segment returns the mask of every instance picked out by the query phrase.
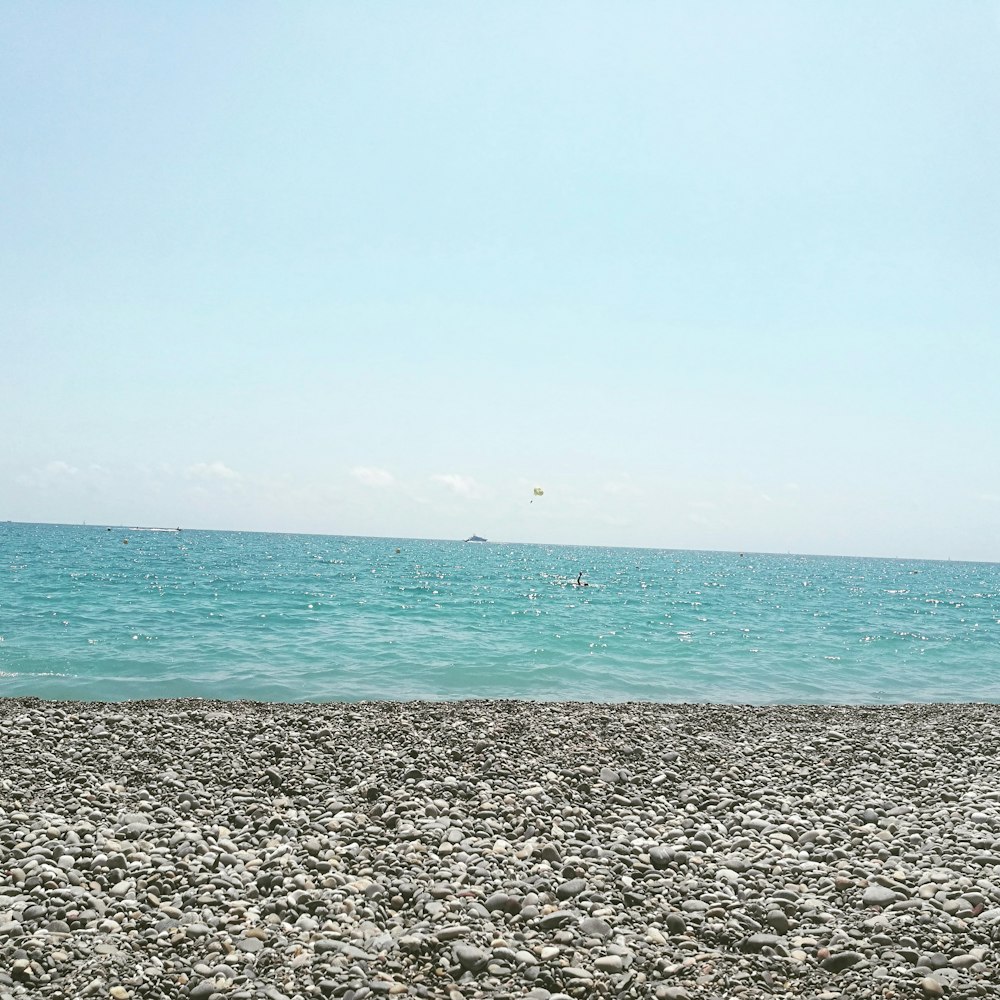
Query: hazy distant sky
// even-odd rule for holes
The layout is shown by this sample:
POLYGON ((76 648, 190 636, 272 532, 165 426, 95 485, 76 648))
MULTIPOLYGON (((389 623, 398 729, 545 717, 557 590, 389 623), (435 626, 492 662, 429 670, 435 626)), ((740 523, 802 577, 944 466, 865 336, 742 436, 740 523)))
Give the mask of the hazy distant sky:
POLYGON ((1000 560, 1000 4, 993 2, 520 2, 325 3, 3 3, 0 12, 0 519, 201 527, 533 541, 1000 560))

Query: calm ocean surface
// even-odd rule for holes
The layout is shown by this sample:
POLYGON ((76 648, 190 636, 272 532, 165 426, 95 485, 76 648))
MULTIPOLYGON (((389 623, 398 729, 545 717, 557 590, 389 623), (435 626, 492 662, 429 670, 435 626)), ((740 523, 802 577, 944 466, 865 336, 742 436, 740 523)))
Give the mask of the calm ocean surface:
POLYGON ((167 532, 116 528, 0 523, 0 695, 106 700, 191 696, 265 701, 490 698, 787 703, 805 702, 1000 701, 1000 564, 557 546, 199 531, 167 532), (591 587, 572 586, 580 570, 591 587))

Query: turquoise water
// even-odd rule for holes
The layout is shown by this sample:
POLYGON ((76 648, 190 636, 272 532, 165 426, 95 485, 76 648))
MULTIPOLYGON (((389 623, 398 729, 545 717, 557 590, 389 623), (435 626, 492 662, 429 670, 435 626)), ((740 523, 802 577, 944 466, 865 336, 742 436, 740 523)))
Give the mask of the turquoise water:
POLYGON ((506 698, 782 703, 813 702, 1000 701, 1000 565, 852 558, 196 531, 168 532, 115 528, 0 523, 0 694, 102 700, 190 696, 274 701, 491 697, 506 698), (572 586, 581 570, 591 587, 572 586))

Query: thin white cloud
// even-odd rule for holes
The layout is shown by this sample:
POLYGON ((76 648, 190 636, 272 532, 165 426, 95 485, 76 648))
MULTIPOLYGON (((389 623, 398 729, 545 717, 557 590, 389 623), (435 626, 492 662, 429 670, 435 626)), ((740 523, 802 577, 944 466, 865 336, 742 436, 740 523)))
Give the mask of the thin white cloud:
POLYGON ((186 479, 207 480, 217 480, 233 482, 241 479, 240 474, 220 461, 209 463, 197 463, 187 467, 184 473, 186 479))
POLYGON ((475 498, 482 495, 482 490, 478 483, 471 477, 452 473, 454 474, 441 474, 433 475, 430 479, 443 485, 459 496, 467 498, 475 498))
POLYGON ((33 487, 44 486, 65 481, 79 476, 80 470, 76 467, 62 460, 53 460, 42 466, 35 467, 17 476, 15 481, 22 486, 33 487))
POLYGON ((395 485, 395 479, 389 471, 376 467, 360 466, 352 469, 351 474, 356 480, 366 486, 383 488, 395 485))

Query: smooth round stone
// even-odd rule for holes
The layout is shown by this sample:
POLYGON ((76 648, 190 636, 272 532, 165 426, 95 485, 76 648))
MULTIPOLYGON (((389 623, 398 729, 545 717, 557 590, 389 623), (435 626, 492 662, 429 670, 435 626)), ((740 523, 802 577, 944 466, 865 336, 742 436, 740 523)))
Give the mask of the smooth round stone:
POLYGON ((703 913, 710 909, 710 905, 700 899, 688 899, 681 904, 684 911, 691 914, 703 913))
POLYGON ((880 907, 885 907, 890 905, 900 898, 898 894, 893 890, 879 884, 874 884, 867 887, 864 892, 862 898, 862 906, 867 907, 877 906, 880 907))
POLYGON ((920 956, 917 964, 921 965, 933 970, 940 969, 948 965, 948 957, 939 951, 933 953, 925 954, 920 956))
POLYGON ((742 951, 749 953, 753 953, 760 954, 765 947, 774 949, 778 943, 778 938, 775 934, 759 933, 755 933, 741 943, 740 947, 742 951))
POLYGON ((621 972, 624 964, 621 956, 612 955, 602 956, 596 959, 594 964, 595 968, 602 972, 611 974, 621 972))
POLYGON ((654 847, 649 850, 650 863, 655 870, 664 870, 669 868, 674 858, 675 854, 673 849, 665 847, 654 847))
POLYGON ((439 942, 447 942, 467 935, 472 932, 470 926, 463 924, 456 924, 448 926, 442 927, 437 930, 434 935, 439 942))
POLYGON ((613 927, 604 920, 598 917, 589 917, 582 920, 579 925, 580 932, 586 936, 599 938, 603 940, 611 936, 613 927))
POLYGON ((562 865, 562 855, 558 847, 553 844, 546 844, 539 853, 540 858, 548 862, 553 865, 562 865))
POLYGON ((587 886, 586 880, 582 878, 575 878, 561 884, 556 888, 557 899, 566 900, 574 897, 586 890, 587 886))
POLYGON ((836 973, 840 972, 865 960, 861 953, 854 951, 846 951, 836 953, 824 959, 821 963, 822 968, 828 971, 836 973))
POLYGON ((478 948, 468 945, 461 944, 455 946, 454 951, 456 960, 463 969, 469 971, 476 971, 486 965, 489 957, 482 951, 478 948))
POLYGON ((965 969, 976 964, 979 960, 975 955, 969 954, 965 954, 952 957, 949 960, 949 964, 952 968, 959 969, 965 969))
POLYGON ((540 930, 547 931, 568 925, 575 922, 576 918, 573 913, 563 910, 556 910, 539 918, 537 925, 540 930))
POLYGON ((933 970, 929 977, 948 987, 954 986, 959 979, 960 975, 959 970, 949 967, 946 967, 933 970))

